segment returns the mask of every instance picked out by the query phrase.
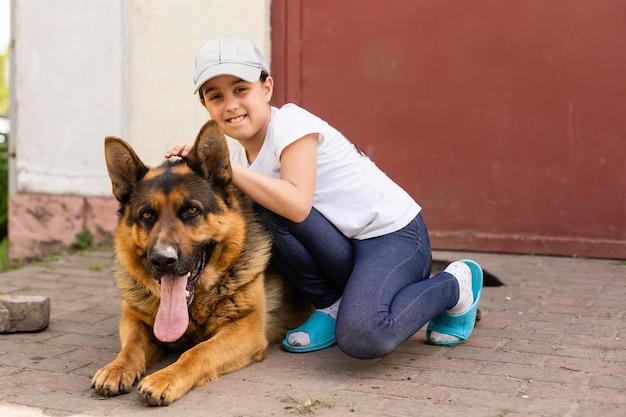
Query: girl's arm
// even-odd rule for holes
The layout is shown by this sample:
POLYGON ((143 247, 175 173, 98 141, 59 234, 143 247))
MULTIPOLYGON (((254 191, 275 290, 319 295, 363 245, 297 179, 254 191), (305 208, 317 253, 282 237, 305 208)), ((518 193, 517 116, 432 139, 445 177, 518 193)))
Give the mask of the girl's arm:
MULTIPOLYGON (((309 134, 297 140, 286 147, 281 154, 281 178, 270 177, 231 161, 231 165, 233 172, 233 185, 256 202, 269 210, 295 222, 301 222, 307 217, 311 210, 315 186, 316 174, 318 134, 309 134)), ((181 143, 165 153, 166 159, 174 156, 187 157, 194 143, 181 143)))
POLYGON ((233 185, 256 202, 269 210, 294 222, 302 222, 309 215, 312 205, 315 188, 317 161, 318 134, 309 134, 288 145, 282 152, 280 159, 281 163, 281 178, 275 178, 264 175, 231 161, 233 172, 233 185))

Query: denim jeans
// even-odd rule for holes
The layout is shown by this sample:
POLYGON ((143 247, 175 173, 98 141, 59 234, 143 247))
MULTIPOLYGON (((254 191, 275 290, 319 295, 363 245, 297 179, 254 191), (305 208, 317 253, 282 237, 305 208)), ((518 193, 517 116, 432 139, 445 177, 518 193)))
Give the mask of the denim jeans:
POLYGON ((272 265, 282 274, 291 281, 319 308, 327 307, 342 297, 336 325, 337 344, 347 354, 357 358, 368 359, 380 357, 390 352, 413 335, 431 319, 453 307, 459 299, 458 281, 450 274, 442 272, 429 279, 432 262, 432 258, 428 232, 420 214, 401 230, 378 237, 361 240, 347 238, 314 208, 302 223, 294 223, 258 206, 258 217, 273 237, 272 265))

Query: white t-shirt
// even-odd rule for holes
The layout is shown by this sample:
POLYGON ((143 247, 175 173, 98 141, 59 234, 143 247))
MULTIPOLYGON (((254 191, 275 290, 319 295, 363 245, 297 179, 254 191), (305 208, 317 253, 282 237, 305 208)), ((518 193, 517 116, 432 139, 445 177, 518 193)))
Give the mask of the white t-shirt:
POLYGON ((260 173, 280 179, 280 156, 284 148, 308 134, 318 133, 317 169, 316 188, 312 205, 343 233, 349 238, 364 239, 380 236, 399 230, 405 226, 422 210, 410 195, 395 183, 366 156, 360 154, 352 143, 325 121, 294 104, 286 104, 280 109, 273 107, 270 121, 263 145, 257 157, 252 164, 248 164, 245 150, 238 142, 231 151, 231 159, 260 173))

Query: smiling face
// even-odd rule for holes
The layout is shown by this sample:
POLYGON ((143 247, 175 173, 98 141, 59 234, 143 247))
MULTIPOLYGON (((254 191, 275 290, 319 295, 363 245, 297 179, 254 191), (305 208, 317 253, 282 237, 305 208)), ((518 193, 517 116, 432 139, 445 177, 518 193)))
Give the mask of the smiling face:
POLYGON ((204 83, 200 90, 203 105, 208 111, 212 119, 218 122, 225 134, 243 143, 261 143, 264 139, 271 112, 270 101, 273 91, 273 79, 269 76, 264 80, 251 83, 230 75, 222 75, 211 79, 204 83))

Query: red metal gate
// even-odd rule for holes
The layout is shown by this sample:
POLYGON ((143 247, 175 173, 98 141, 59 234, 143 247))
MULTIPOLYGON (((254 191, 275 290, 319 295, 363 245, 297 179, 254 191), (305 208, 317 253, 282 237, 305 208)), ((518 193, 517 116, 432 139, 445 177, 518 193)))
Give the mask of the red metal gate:
POLYGON ((553 254, 626 259, 626 19, 626 2, 618 0, 480 0, 474 1, 432 0, 273 0, 272 5, 272 65, 276 86, 275 103, 296 102, 327 120, 366 151, 375 162, 421 203, 434 248, 501 252, 553 254))

